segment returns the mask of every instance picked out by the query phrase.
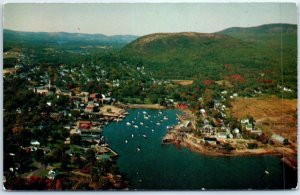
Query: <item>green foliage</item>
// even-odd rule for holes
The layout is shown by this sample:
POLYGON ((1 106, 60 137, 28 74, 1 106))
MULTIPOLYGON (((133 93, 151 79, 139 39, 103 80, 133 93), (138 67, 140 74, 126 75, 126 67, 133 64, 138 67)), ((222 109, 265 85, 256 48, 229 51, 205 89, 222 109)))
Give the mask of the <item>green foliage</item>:
POLYGON ((255 149, 259 146, 255 143, 248 143, 247 146, 248 149, 255 149))
POLYGON ((81 136, 78 134, 72 134, 70 137, 70 143, 73 145, 81 145, 81 136))
POLYGON ((95 153, 93 149, 88 149, 85 153, 84 155, 86 159, 89 163, 94 164, 96 160, 95 153))

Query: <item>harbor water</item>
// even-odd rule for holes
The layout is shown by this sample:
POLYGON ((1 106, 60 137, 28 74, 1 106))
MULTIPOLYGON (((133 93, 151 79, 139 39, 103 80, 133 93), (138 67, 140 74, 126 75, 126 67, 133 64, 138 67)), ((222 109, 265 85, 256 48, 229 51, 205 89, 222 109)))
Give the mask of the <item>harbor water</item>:
POLYGON ((162 145, 161 141, 167 130, 167 126, 171 126, 177 124, 176 114, 180 114, 179 110, 161 110, 131 109, 128 116, 122 121, 117 123, 115 122, 110 124, 104 128, 103 133, 104 137, 109 143, 111 148, 119 154, 117 162, 121 172, 129 182, 129 189, 146 190, 198 190, 205 189, 209 190, 254 189, 290 189, 296 187, 297 183, 297 172, 292 170, 284 165, 278 157, 271 156, 243 157, 214 157, 206 156, 193 152, 186 148, 173 145, 162 145))

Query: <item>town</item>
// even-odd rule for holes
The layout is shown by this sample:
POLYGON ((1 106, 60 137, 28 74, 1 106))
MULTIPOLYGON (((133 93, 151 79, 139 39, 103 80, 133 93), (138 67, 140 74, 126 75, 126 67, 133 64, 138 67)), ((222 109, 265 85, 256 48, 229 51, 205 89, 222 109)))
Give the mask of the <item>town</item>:
POLYGON ((237 190, 297 189, 298 118, 297 97, 297 34, 296 5, 281 3, 246 4, 198 4, 194 3, 154 4, 122 4, 38 4, 8 3, 4 5, 3 58, 3 189, 10 191, 42 190, 47 191, 152 190, 237 190))
MULTIPOLYGON (((222 86, 216 83, 220 90, 214 90, 210 89, 211 82, 204 81, 207 87, 203 92, 202 96, 196 97, 196 104, 188 98, 184 99, 176 94, 162 98, 153 97, 143 101, 136 99, 122 99, 116 90, 129 81, 106 78, 106 70, 101 70, 101 75, 95 79, 106 84, 99 88, 84 88, 88 91, 83 91, 76 81, 83 79, 86 87, 91 79, 84 72, 92 68, 98 69, 95 64, 86 69, 84 65, 80 66, 82 70, 74 68, 69 69, 62 65, 56 70, 52 70, 48 65, 47 71, 41 75, 38 67, 27 70, 21 65, 16 65, 13 70, 3 75, 7 86, 12 82, 12 87, 26 78, 28 85, 21 84, 15 88, 5 90, 5 98, 10 95, 9 90, 15 92, 20 88, 26 95, 20 98, 25 98, 29 95, 38 97, 43 104, 38 104, 40 117, 35 123, 18 122, 18 118, 25 114, 34 113, 32 117, 37 117, 31 104, 34 99, 25 99, 28 103, 15 108, 17 122, 12 127, 12 134, 21 136, 22 142, 17 145, 13 144, 21 140, 10 140, 11 144, 19 149, 12 147, 6 148, 5 167, 7 171, 5 177, 6 181, 24 178, 30 179, 27 186, 44 183, 38 187, 42 189, 49 185, 56 189, 69 188, 61 185, 62 181, 79 189, 116 188, 126 188, 126 183, 118 172, 115 163, 118 156, 117 151, 112 150, 102 136, 102 128, 109 123, 122 121, 129 112, 125 111, 134 103, 151 103, 159 108, 176 108, 186 113, 178 117, 182 122, 174 127, 169 127, 167 133, 162 142, 180 144, 206 155, 223 155, 227 156, 246 155, 262 155, 266 154, 279 155, 285 152, 289 155, 281 159, 295 170, 297 163, 296 159, 297 149, 294 144, 286 138, 274 133, 270 134, 266 132, 258 126, 252 116, 240 119, 234 118, 229 109, 231 101, 239 97, 239 94, 231 89, 221 90, 222 86), (67 87, 63 84, 69 84, 73 82, 74 86, 67 87), (56 128, 57 132, 51 132, 50 128, 56 128), (27 90, 22 89, 27 86, 27 90), (102 93, 97 93, 98 89, 102 93), (92 180, 93 184, 88 184, 92 180)), ((139 67, 135 69, 131 68, 131 77, 144 79, 144 84, 139 80, 134 81, 140 84, 143 91, 149 91, 154 86, 164 88, 178 88, 185 91, 185 87, 180 84, 184 81, 160 80, 148 78, 143 68, 139 67)), ((20 64, 26 57, 19 55, 20 64)), ((6 106, 4 113, 8 112, 9 106, 6 106)), ((129 74, 130 66, 125 68, 129 74)), ((252 94, 260 95, 261 91, 252 94)), ((12 186, 16 189, 23 186, 12 186)))

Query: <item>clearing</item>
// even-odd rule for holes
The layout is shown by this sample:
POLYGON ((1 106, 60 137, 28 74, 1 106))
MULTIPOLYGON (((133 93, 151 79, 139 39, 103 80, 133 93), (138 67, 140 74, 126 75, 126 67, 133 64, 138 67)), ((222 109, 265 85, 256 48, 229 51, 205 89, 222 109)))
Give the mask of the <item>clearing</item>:
POLYGON ((193 80, 172 80, 172 82, 176 83, 174 84, 178 84, 184 86, 185 86, 193 84, 193 80))

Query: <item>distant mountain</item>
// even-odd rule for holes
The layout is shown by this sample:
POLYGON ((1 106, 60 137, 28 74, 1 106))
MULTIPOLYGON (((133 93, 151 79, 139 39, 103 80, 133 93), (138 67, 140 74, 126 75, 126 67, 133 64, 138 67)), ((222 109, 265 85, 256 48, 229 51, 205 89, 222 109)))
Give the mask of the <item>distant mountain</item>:
POLYGON ((297 25, 291 24, 283 24, 280 23, 276 24, 269 24, 253 27, 244 27, 246 28, 238 27, 234 27, 223 30, 219 32, 216 33, 221 34, 227 35, 238 38, 245 38, 263 36, 268 36, 278 34, 297 34, 297 25))
POLYGON ((229 72, 224 72, 224 64, 231 64, 236 73, 242 74, 250 71, 254 76, 261 70, 271 70, 276 72, 275 76, 278 77, 283 66, 287 75, 296 76, 297 58, 297 26, 288 24, 270 24, 256 27, 244 28, 231 28, 215 33, 198 33, 194 32, 176 33, 160 33, 148 35, 139 38, 125 46, 121 51, 122 55, 132 60, 143 63, 146 69, 164 77, 177 78, 190 78, 194 76, 206 78, 222 79, 229 72))
POLYGON ((137 36, 131 35, 122 35, 108 36, 101 34, 88 34, 76 33, 56 32, 52 33, 48 32, 26 32, 16 31, 4 29, 3 34, 4 45, 11 44, 26 44, 49 45, 63 45, 67 46, 74 45, 80 45, 84 46, 91 45, 104 45, 108 46, 121 47, 129 43, 137 38, 137 36))

